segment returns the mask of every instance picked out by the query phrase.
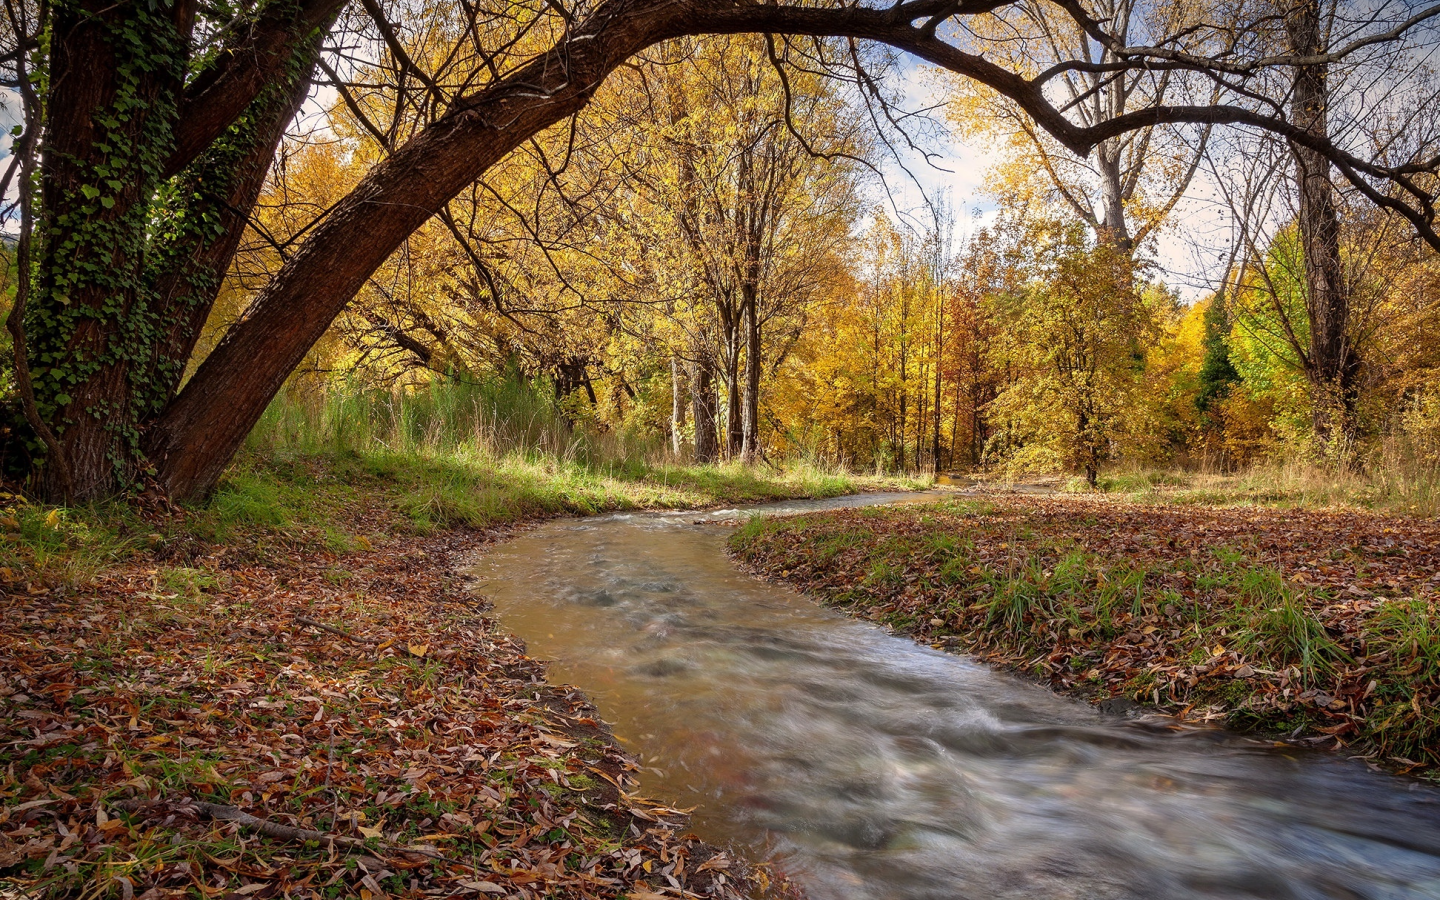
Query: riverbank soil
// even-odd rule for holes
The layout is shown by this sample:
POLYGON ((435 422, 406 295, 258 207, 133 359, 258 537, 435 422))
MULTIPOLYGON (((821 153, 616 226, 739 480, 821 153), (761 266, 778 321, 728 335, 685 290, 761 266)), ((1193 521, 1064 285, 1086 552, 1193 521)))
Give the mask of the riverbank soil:
POLYGON ((1090 498, 1000 495, 901 507, 837 511, 780 519, 754 519, 731 538, 733 555, 757 574, 783 581, 849 613, 891 626, 937 648, 965 652, 1116 710, 1149 706, 1188 722, 1208 722, 1343 750, 1394 770, 1435 777, 1440 765, 1440 521, 1338 512, 1156 506, 1090 498))
MULTIPOLYGON (((546 684, 544 668, 486 614, 489 603, 466 587, 467 555, 506 532, 414 518, 397 493, 380 483, 332 480, 323 472, 276 482, 254 477, 198 510, 41 510, 7 494, 0 520, 0 897, 307 897, 456 896, 616 898, 767 896, 769 879, 686 833, 686 816, 631 795, 635 766, 580 694, 546 684)), ((733 500, 723 476, 699 500, 733 500)), ((787 485, 766 483, 762 492, 786 494, 787 485)), ((753 477, 732 492, 754 493, 753 477)))

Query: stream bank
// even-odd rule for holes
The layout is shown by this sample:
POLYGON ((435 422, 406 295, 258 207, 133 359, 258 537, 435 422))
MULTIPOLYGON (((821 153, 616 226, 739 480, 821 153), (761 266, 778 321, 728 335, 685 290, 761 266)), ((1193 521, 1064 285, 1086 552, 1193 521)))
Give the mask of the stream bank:
POLYGON ((1162 506, 1063 495, 1029 496, 996 493, 881 511, 837 512, 784 520, 755 520, 731 540, 732 553, 751 570, 802 590, 849 614, 882 623, 924 644, 974 656, 1116 710, 1156 709, 1187 723, 1209 723, 1341 751, 1392 771, 1434 777, 1440 757, 1440 632, 1434 625, 1440 593, 1440 523, 1364 513, 1162 506))

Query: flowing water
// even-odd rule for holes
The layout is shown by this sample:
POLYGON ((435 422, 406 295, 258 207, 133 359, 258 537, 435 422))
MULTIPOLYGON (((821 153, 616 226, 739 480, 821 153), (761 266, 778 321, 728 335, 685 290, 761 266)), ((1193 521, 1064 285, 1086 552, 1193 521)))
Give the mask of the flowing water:
MULTIPOLYGON (((592 697, 623 743, 643 759, 642 792, 672 805, 692 807, 698 834, 778 858, 815 900, 903 898, 1134 898, 1140 900, 1179 898, 1440 898, 1440 791, 1329 755, 1276 749, 1219 732, 1183 731, 1110 717, 1028 683, 821 608, 798 594, 744 575, 723 554, 728 528, 691 513, 623 515, 547 524, 493 549, 475 571, 505 624, 526 639, 532 655, 554 660, 551 678, 576 684, 592 697)), ((913 499, 915 495, 872 496, 758 508, 780 512, 913 499)))

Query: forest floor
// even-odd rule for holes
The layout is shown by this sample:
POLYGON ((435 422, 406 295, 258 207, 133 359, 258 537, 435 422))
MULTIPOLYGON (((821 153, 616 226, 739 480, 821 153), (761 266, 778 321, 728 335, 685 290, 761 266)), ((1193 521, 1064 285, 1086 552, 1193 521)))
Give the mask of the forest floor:
POLYGON ((1390 770, 1436 778, 1440 762, 1440 521, 1362 512, 1156 505, 1099 496, 995 493, 920 505, 840 511, 752 521, 732 537, 731 550, 750 570, 801 589, 853 615, 883 623, 937 648, 971 654, 1120 712, 1154 709, 1192 723, 1215 723, 1288 740, 1336 748, 1390 770))
MULTIPOLYGON (((545 668, 495 622, 461 570, 467 553, 505 535, 510 526, 468 527, 411 505, 414 485, 384 473, 336 469, 333 460, 296 460, 281 467, 251 460, 204 509, 47 509, 7 495, 0 527, 0 896, 228 897, 453 896, 643 898, 782 895, 788 888, 686 833, 686 815, 631 795, 635 763, 619 749, 582 695, 545 681, 545 668)), ((556 503, 529 507, 517 496, 512 520, 619 506, 702 506, 778 497, 826 495, 882 485, 839 478, 772 478, 714 470, 667 484, 634 483, 635 495, 548 493, 556 503)))

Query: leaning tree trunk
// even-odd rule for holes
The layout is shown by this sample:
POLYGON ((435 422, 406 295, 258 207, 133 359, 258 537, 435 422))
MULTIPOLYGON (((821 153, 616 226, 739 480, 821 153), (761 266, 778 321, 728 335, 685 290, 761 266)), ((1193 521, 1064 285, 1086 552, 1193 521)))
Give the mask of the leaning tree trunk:
MULTIPOLYGON (((1350 463, 1356 433, 1356 410, 1360 362, 1349 336, 1350 297, 1340 257, 1340 226, 1332 182, 1330 161, 1321 153, 1293 144, 1299 195, 1298 222, 1303 250, 1310 338, 1305 370, 1311 391, 1314 440, 1322 456, 1350 463)), ((1291 112, 1296 124, 1318 138, 1328 138, 1328 66, 1321 64, 1296 67, 1291 112)), ((1301 0, 1286 21, 1292 52, 1300 56, 1316 56, 1327 49, 1319 0, 1301 0)))
POLYGON ((330 213, 255 300, 247 317, 231 328, 147 434, 146 447, 165 487, 177 498, 207 493, 286 378, 377 267, 412 233, 454 196, 531 135, 580 110, 607 73, 626 58, 668 33, 662 26, 623 18, 590 24, 589 28, 606 30, 605 40, 568 41, 452 110, 377 166, 330 213), (535 103, 530 99, 537 90, 547 94, 548 103, 535 103))

